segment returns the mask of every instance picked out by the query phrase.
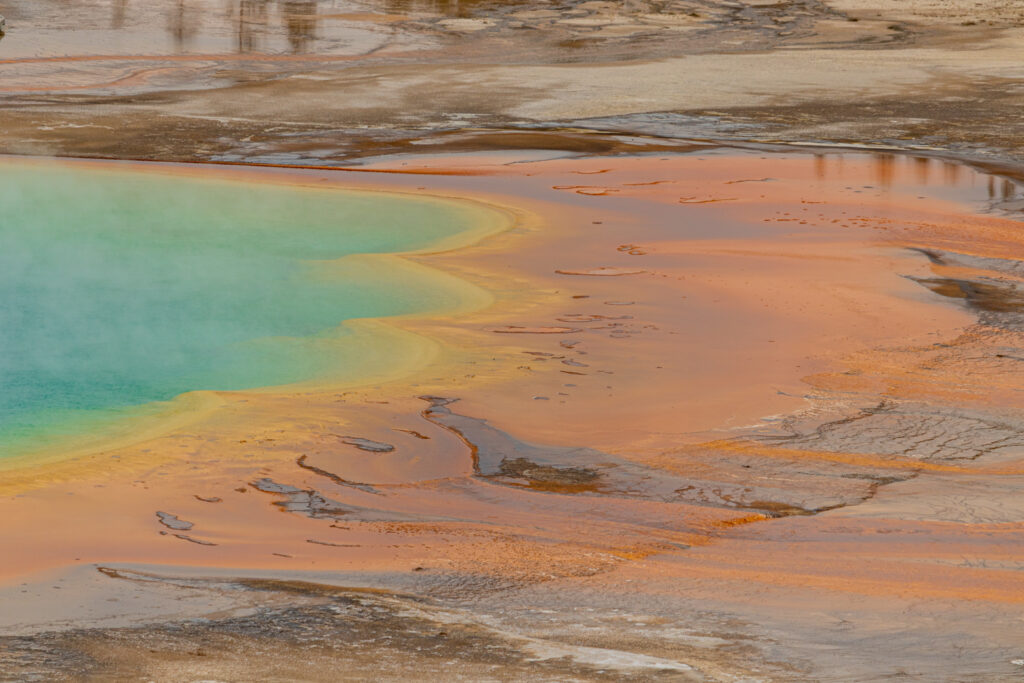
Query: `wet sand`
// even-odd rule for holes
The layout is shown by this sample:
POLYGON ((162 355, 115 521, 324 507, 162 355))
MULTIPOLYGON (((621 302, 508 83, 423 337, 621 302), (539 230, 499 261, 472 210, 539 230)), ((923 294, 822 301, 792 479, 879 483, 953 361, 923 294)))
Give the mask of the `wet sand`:
POLYGON ((436 346, 404 374, 368 385, 220 393, 221 406, 185 428, 82 458, 4 473, 0 502, 5 556, 0 670, 13 676, 115 678, 128 670, 160 680, 242 680, 262 675, 328 680, 343 666, 351 677, 425 675, 465 679, 674 677, 683 680, 870 680, 901 675, 933 680, 1009 680, 1020 674, 1021 510, 1015 491, 1024 470, 1020 398, 1020 230, 1009 208, 1021 192, 1014 182, 950 162, 896 155, 741 152, 709 148, 684 154, 564 158, 533 152, 380 158, 350 170, 169 167, 174 172, 412 192, 490 203, 516 216, 513 227, 470 246, 407 258, 488 291, 494 302, 485 308, 382 323, 436 346))

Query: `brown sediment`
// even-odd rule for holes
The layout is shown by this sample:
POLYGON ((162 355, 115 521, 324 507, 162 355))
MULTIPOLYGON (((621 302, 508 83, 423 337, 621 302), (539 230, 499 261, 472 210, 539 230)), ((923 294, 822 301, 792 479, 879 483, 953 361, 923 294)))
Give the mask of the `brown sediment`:
POLYGON ((612 276, 635 275, 645 273, 645 270, 620 267, 606 266, 599 267, 587 270, 574 270, 558 269, 554 271, 559 274, 568 275, 595 276, 612 276))
POLYGON ((356 544, 344 544, 321 541, 314 539, 307 539, 306 542, 311 544, 328 546, 333 547, 360 547, 356 544))
POLYGON ((323 469, 307 463, 308 455, 301 455, 296 460, 296 464, 300 467, 308 470, 325 477, 337 484, 345 486, 351 486, 370 493, 377 493, 376 489, 369 485, 357 482, 353 482, 346 480, 335 474, 323 469))
MULTIPOLYGON (((413 257, 495 292, 489 309, 394 323, 443 344, 439 355, 410 377, 339 391, 326 387, 234 393, 202 421, 148 440, 26 475, 19 496, 0 499, 10 580, 80 563, 180 565, 227 573, 313 571, 465 605, 528 633, 570 633, 561 615, 546 623, 525 605, 587 606, 572 617, 594 626, 572 642, 685 661, 703 671, 737 672, 753 660, 784 680, 772 661, 808 661, 808 679, 827 671, 815 648, 842 638, 841 618, 867 643, 896 648, 920 671, 933 672, 926 643, 970 627, 978 636, 963 642, 970 671, 996 671, 991 651, 1009 662, 1014 614, 1024 587, 1018 570, 1022 518, 1013 485, 1024 472, 1018 357, 1024 357, 1016 290, 1024 254, 1018 221, 982 213, 985 176, 965 169, 957 178, 921 183, 916 161, 879 162, 870 156, 730 155, 535 160, 497 168, 486 159, 449 160, 431 179, 388 173, 395 160, 382 160, 372 174, 295 171, 296 180, 391 188, 519 206, 519 227, 470 247, 413 257), (614 193, 599 198, 551 189, 579 173, 599 172, 614 193), (203 531, 182 544, 161 535, 152 510, 167 510, 203 531), (685 621, 703 636, 727 641, 712 653, 674 643, 668 629, 685 621), (679 206, 680 192, 709 197, 727 184, 736 201, 679 206), (624 612, 654 624, 638 645, 624 612), (347 443, 354 440, 393 447, 370 454, 347 443), (789 634, 784 644, 772 639, 757 624, 789 634), (950 617, 948 626, 926 616, 938 612, 950 617), (206 505, 195 491, 223 499, 206 505), (771 175, 772 183, 736 182, 771 175)), ((843 672, 879 672, 848 653, 843 672)))
POLYGON ((386 453, 394 450, 394 446, 391 444, 360 437, 344 436, 338 437, 341 442, 347 445, 353 446, 361 450, 374 453, 386 453))
POLYGON ((415 430, 400 428, 393 428, 397 431, 407 433, 412 435, 419 439, 425 440, 429 440, 431 438, 415 430))
POLYGON ((703 204, 721 202, 735 201, 739 198, 734 197, 718 198, 683 197, 679 199, 679 203, 686 204, 703 204))
POLYGON ((489 331, 496 333, 513 334, 568 334, 580 332, 580 329, 554 326, 505 326, 501 327, 489 328, 489 331))
POLYGON ((187 541, 191 543, 203 546, 216 546, 217 544, 212 542, 200 539, 195 538, 191 536, 184 534, 176 533, 172 535, 176 538, 187 541))

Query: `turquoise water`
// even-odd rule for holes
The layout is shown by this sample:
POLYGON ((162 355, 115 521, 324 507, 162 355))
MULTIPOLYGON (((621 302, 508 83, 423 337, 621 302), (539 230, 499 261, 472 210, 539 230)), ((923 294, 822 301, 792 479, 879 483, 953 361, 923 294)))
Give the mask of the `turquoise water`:
POLYGON ((200 389, 233 390, 297 382, 336 370, 337 344, 316 343, 348 334, 339 324, 351 318, 386 316, 432 310, 451 304, 425 282, 352 262, 324 263, 349 255, 413 250, 475 227, 480 215, 456 205, 412 198, 132 172, 12 163, 0 165, 0 454, 8 455, 89 419, 200 389))

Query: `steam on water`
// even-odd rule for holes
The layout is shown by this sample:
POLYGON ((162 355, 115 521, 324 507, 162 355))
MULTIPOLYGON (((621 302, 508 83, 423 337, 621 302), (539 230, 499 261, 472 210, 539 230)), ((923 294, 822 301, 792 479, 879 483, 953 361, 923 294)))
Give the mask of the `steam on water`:
POLYGON ((314 263, 353 254, 399 251, 423 246, 468 227, 470 217, 442 204, 376 195, 172 177, 18 164, 0 167, 0 454, 6 439, 29 439, 83 414, 167 399, 195 389, 236 389, 306 380, 331 364, 333 346, 322 339, 343 334, 336 327, 346 319, 412 312, 430 306, 430 292, 389 282, 385 272, 368 277, 365 269, 314 263))

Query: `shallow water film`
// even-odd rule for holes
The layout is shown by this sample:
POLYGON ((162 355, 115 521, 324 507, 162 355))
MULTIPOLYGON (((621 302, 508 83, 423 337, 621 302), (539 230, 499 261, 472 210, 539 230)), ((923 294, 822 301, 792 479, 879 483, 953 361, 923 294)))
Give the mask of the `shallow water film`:
POLYGON ((1024 180, 1024 3, 1005 0, 0 0, 0 404, 0 681, 644 681, 808 683, 899 681, 1012 683, 1024 674, 1024 180))

